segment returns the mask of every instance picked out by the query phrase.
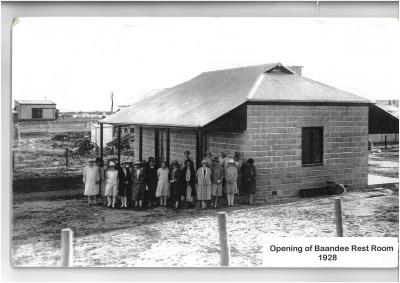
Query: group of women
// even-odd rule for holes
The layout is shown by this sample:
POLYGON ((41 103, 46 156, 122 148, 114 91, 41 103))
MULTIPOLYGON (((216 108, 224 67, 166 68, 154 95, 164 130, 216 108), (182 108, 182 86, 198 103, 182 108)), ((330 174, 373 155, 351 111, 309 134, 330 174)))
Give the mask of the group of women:
POLYGON ((218 208, 220 199, 225 193, 228 206, 233 206, 235 194, 244 193, 249 195, 249 203, 253 205, 253 197, 256 191, 256 170, 253 159, 248 159, 245 163, 240 157, 240 153, 236 152, 234 158, 229 158, 226 153, 222 152, 220 157, 212 157, 211 151, 207 151, 205 156, 201 163, 201 167, 196 170, 189 151, 184 151, 184 157, 181 161, 175 160, 168 166, 167 162, 163 161, 160 168, 156 167, 155 159, 151 156, 145 164, 139 161, 134 163, 124 162, 120 165, 115 159, 108 161, 108 165, 104 166, 102 159, 90 160, 83 173, 83 181, 85 185, 84 195, 88 197, 88 205, 97 204, 97 195, 102 198, 101 203, 112 208, 116 207, 118 198, 120 198, 119 208, 126 208, 130 206, 138 208, 159 206, 167 207, 167 199, 176 209, 183 206, 192 207, 198 202, 201 209, 206 209, 210 206, 214 208, 218 208))

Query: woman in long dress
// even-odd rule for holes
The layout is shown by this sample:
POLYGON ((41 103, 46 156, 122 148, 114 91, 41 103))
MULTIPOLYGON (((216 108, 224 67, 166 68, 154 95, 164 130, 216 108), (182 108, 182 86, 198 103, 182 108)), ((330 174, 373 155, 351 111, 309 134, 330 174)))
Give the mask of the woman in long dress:
POLYGON ((129 170, 129 166, 128 162, 123 162, 122 165, 119 177, 119 195, 121 199, 121 208, 127 208, 127 200, 129 192, 130 189, 131 191, 131 175, 129 170))
POLYGON ((101 199, 103 205, 107 206, 107 203, 105 195, 105 171, 103 159, 101 157, 97 157, 99 158, 96 158, 96 164, 99 170, 100 177, 99 188, 99 195, 101 199))
POLYGON ((218 205, 218 201, 219 197, 222 197, 222 182, 224 177, 223 168, 219 163, 219 158, 215 156, 213 163, 211 167, 211 179, 212 183, 211 188, 211 194, 213 199, 213 203, 212 204, 215 209, 218 205))
POLYGON ((211 170, 207 165, 207 160, 203 160, 202 163, 202 167, 198 169, 196 176, 197 176, 197 200, 201 202, 201 206, 202 210, 207 208, 206 202, 210 200, 211 200, 211 170))
POLYGON ((136 161, 134 165, 134 169, 131 177, 132 179, 132 199, 134 202, 134 206, 137 207, 141 208, 145 195, 146 190, 145 177, 145 173, 143 167, 142 169, 142 164, 140 161, 136 161))
POLYGON ((179 209, 179 204, 183 197, 185 192, 184 188, 185 188, 183 183, 182 176, 182 171, 179 167, 179 162, 177 161, 173 161, 172 164, 172 169, 170 175, 170 196, 175 205, 175 209, 179 209))
POLYGON ((242 192, 243 176, 243 171, 242 173, 244 163, 240 155, 240 152, 235 152, 234 159, 235 164, 237 169, 237 180, 236 184, 237 186, 235 194, 240 194, 241 190, 242 192))
POLYGON ((115 164, 112 160, 109 164, 109 167, 106 172, 106 180, 105 195, 107 198, 107 206, 110 207, 115 208, 115 207, 116 200, 118 196, 118 192, 119 178, 118 177, 119 173, 117 169, 116 171, 115 164))
POLYGON ((93 160, 89 160, 89 164, 85 168, 83 172, 83 182, 85 186, 84 193, 84 195, 88 197, 88 203, 89 207, 92 203, 96 205, 96 197, 99 193, 99 188, 100 176, 99 169, 95 164, 94 166, 95 161, 93 160), (93 202, 91 201, 91 197, 93 197, 93 202))
POLYGON ((185 195, 187 208, 188 207, 193 204, 194 200, 196 196, 195 184, 196 182, 196 174, 194 169, 193 162, 190 160, 186 160, 185 166, 183 167, 182 172, 182 176, 184 189, 186 193, 185 195))
POLYGON ((247 162, 247 165, 243 167, 243 185, 244 189, 249 195, 249 204, 252 205, 253 203, 253 198, 256 192, 256 168, 254 165, 254 160, 250 158, 247 162))
POLYGON ((237 178, 238 174, 237 172, 237 168, 235 165, 235 161, 232 159, 230 159, 227 164, 224 175, 225 179, 225 188, 227 196, 228 204, 228 206, 233 206, 234 204, 234 196, 237 190, 237 178))
POLYGON ((157 183, 156 197, 160 197, 160 206, 164 206, 164 208, 167 204, 167 199, 170 195, 169 170, 165 161, 162 162, 162 167, 157 170, 158 184, 157 183))
POLYGON ((156 192, 158 179, 157 174, 157 168, 155 165, 155 161, 153 157, 150 157, 147 165, 145 171, 145 182, 148 190, 147 191, 147 197, 148 207, 155 206, 157 205, 156 202, 155 196, 156 192))

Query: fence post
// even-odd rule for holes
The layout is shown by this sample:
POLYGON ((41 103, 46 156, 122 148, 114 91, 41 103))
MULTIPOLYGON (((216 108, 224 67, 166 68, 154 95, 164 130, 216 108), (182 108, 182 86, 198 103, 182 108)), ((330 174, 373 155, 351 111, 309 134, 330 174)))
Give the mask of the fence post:
POLYGON ((66 155, 66 167, 68 167, 69 163, 69 150, 70 149, 66 148, 65 157, 66 155))
POLYGON ((384 137, 385 139, 384 143, 385 145, 385 150, 387 150, 387 137, 386 133, 384 137))
POLYGON ((221 266, 229 266, 230 258, 230 253, 228 240, 227 231, 227 213, 225 212, 218 212, 218 216, 219 236, 221 252, 221 263, 220 261, 221 266))
POLYGON ((343 237, 343 229, 342 216, 342 212, 341 199, 339 198, 335 198, 334 201, 335 217, 336 227, 336 231, 337 237, 343 237))
POLYGON ((65 267, 72 267, 73 265, 73 233, 72 229, 68 228, 66 228, 61 230, 61 244, 62 262, 62 266, 65 267))

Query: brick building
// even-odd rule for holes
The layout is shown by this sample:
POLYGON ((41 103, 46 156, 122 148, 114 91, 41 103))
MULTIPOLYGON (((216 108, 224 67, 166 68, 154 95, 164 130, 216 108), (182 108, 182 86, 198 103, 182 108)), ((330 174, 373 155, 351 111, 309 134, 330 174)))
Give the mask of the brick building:
POLYGON ((145 159, 154 155, 157 161, 180 159, 186 149, 190 150, 198 167, 206 149, 219 156, 222 150, 226 150, 231 157, 235 151, 240 151, 244 159, 253 158, 257 169, 257 200, 265 200, 272 197, 291 197, 297 195, 299 189, 323 186, 329 180, 340 182, 352 188, 362 188, 367 186, 368 172, 368 113, 369 101, 352 94, 306 78, 301 75, 301 67, 286 67, 277 63, 205 72, 188 81, 174 87, 162 90, 101 121, 100 124, 111 124, 120 126, 135 125, 135 151, 138 159, 145 159))

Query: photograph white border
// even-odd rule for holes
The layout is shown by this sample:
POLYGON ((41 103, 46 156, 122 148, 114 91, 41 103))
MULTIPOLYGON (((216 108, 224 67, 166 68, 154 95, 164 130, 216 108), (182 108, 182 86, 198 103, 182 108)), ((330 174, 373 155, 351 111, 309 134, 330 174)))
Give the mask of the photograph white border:
POLYGON ((58 268, 12 268, 10 264, 11 217, 11 168, 11 79, 11 38, 12 22, 15 17, 126 17, 146 16, 169 17, 318 17, 366 17, 399 18, 399 1, 381 2, 376 1, 350 2, 309 1, 299 2, 173 2, 79 2, 75 1, 67 2, 34 2, 2 1, 1 6, 2 20, 2 44, 1 127, 2 131, 1 154, 2 169, 1 174, 1 277, 2 281, 185 281, 322 281, 398 281, 398 269, 343 269, 253 268, 180 268, 119 268, 118 270, 106 268, 74 268, 70 270, 58 268))

